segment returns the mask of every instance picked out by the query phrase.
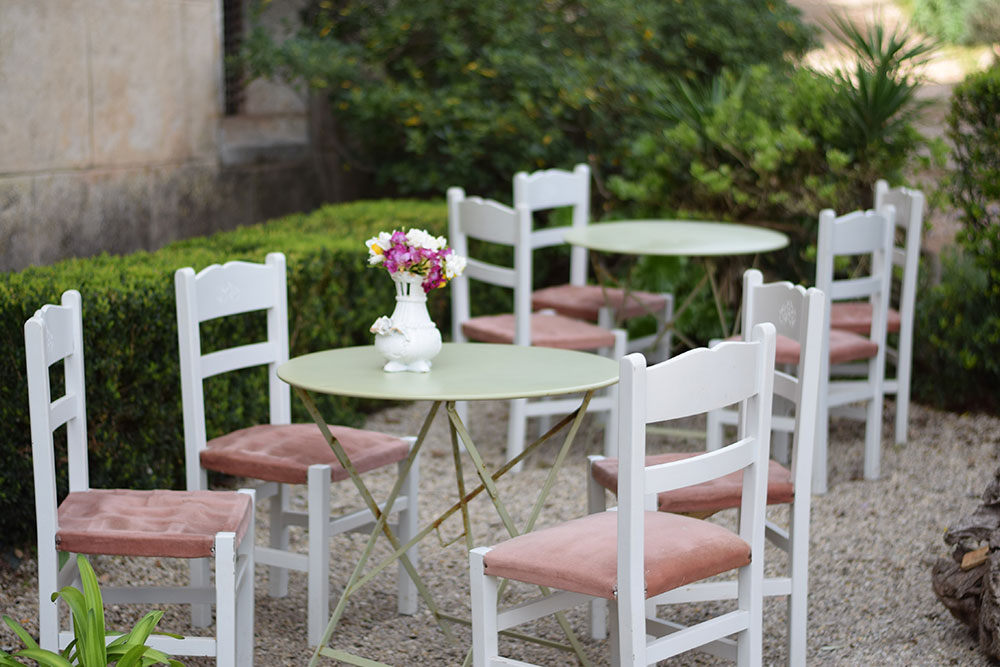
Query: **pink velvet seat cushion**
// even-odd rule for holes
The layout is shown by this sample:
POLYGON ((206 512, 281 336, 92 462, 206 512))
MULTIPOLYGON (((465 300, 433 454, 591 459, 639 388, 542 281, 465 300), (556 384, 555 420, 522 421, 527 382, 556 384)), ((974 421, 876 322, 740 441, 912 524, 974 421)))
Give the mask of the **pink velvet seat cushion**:
POLYGON ((532 295, 532 308, 536 310, 551 309, 563 315, 596 322, 601 307, 610 306, 618 314, 627 318, 637 317, 648 314, 662 314, 666 306, 666 299, 661 295, 648 292, 629 290, 627 302, 624 289, 589 285, 573 285, 567 284, 536 290, 532 295))
MULTIPOLYGON (((556 314, 533 313, 531 319, 531 341, 534 346, 579 350, 589 350, 614 346, 614 335, 608 330, 583 321, 556 314)), ((463 334, 471 340, 478 342, 512 344, 514 339, 515 323, 513 314, 504 314, 471 318, 462 324, 463 334)))
MULTIPOLYGON (((875 357, 878 351, 878 345, 864 336, 849 331, 832 329, 830 333, 830 364, 837 364, 868 359, 875 357)), ((796 340, 778 334, 776 341, 775 364, 798 364, 801 346, 796 340)), ((727 339, 734 341, 742 340, 738 335, 727 339)))
MULTIPOLYGON (((231 475, 284 483, 306 484, 309 465, 317 464, 330 464, 332 481, 340 481, 348 478, 347 472, 340 464, 316 424, 269 425, 265 424, 238 430, 210 440, 200 455, 201 465, 206 469, 231 475)), ((400 461, 409 454, 409 445, 397 437, 376 432, 341 426, 330 426, 331 433, 340 442, 353 465, 361 473, 400 461)))
MULTIPOLYGON (((703 483, 658 494, 658 509, 662 512, 691 513, 710 512, 739 507, 741 502, 742 486, 742 473, 738 471, 703 483)), ((791 503, 794 499, 794 488, 791 471, 780 463, 769 460, 767 499, 768 504, 791 503)), ((617 458, 607 458, 595 462, 592 467, 592 476, 596 482, 613 493, 617 493, 619 463, 617 458)), ((698 453, 668 453, 646 457, 645 466, 670 462, 692 457, 698 453)))
MULTIPOLYGON (((831 328, 848 331, 862 335, 869 335, 872 318, 872 305, 867 302, 839 302, 831 304, 831 328)), ((887 328, 889 333, 899 333, 901 326, 901 315, 896 309, 888 308, 887 328)))
MULTIPOLYGON (((486 574, 610 599, 614 599, 617 586, 617 512, 601 512, 515 537, 494 547, 484 558, 486 574)), ((645 512, 644 572, 648 597, 748 564, 750 560, 750 546, 736 534, 716 524, 670 513, 645 512)))
POLYGON ((59 530, 56 535, 57 548, 62 551, 89 554, 190 558, 211 557, 216 532, 235 532, 237 545, 242 539, 251 523, 252 502, 247 494, 222 491, 205 491, 92 489, 87 491, 69 493, 58 509, 59 530))

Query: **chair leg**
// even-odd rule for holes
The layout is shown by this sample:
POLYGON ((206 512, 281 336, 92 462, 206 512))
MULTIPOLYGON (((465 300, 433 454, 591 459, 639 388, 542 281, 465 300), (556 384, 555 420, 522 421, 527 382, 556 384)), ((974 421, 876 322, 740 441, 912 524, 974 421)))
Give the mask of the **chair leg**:
POLYGON ((54 546, 53 533, 49 532, 50 539, 48 544, 39 546, 37 564, 38 569, 39 617, 39 644, 42 648, 55 652, 59 652, 59 602, 51 599, 52 594, 58 590, 58 563, 59 555, 54 546))
MULTIPOLYGON (((242 569, 237 569, 236 576, 243 579, 237 579, 236 583, 239 587, 236 592, 235 608, 236 616, 236 664, 242 667, 253 667, 255 644, 255 601, 254 574, 255 568, 253 522, 252 520, 248 530, 237 550, 237 557, 244 562, 242 569)), ((254 490, 240 488, 239 492, 248 494, 254 499, 254 490)))
POLYGON ((235 568, 236 562, 235 533, 229 532, 217 533, 215 540, 215 579, 216 601, 216 663, 218 667, 237 667, 236 654, 237 637, 236 630, 236 583, 235 568))
POLYGON ((315 647, 320 641, 330 614, 329 595, 330 549, 331 535, 330 522, 331 472, 329 466, 317 464, 309 467, 308 474, 308 582, 307 638, 310 645, 315 647))
POLYGON ((899 445, 907 444, 908 436, 908 419, 910 400, 911 371, 909 358, 903 358, 904 352, 901 348, 899 352, 901 364, 896 368, 896 379, 895 430, 895 443, 899 445))
POLYGON ((809 504, 804 502, 793 502, 790 508, 788 551, 791 591, 787 601, 788 623, 788 667, 798 667, 806 664, 807 645, 808 608, 809 525, 809 504))
MULTIPOLYGON (((608 634, 608 617, 607 602, 602 598, 595 597, 590 602, 588 610, 590 635, 593 639, 605 639, 608 634)), ((592 473, 592 467, 595 462, 605 457, 599 456, 589 456, 587 466, 587 514, 594 514, 606 510, 606 496, 605 489, 594 481, 592 473)))
POLYGON ((829 423, 829 409, 827 400, 828 384, 823 381, 820 388, 818 399, 816 419, 816 432, 814 445, 812 491, 815 495, 824 495, 827 491, 827 458, 829 423))
POLYGON ((481 547, 470 550, 470 595, 472 619, 473 667, 487 667, 492 659, 498 655, 498 631, 497 620, 498 588, 497 578, 485 575, 483 557, 490 549, 481 547))
MULTIPOLYGON (((526 399, 514 399, 510 401, 510 409, 508 421, 507 454, 507 460, 512 459, 524 450, 525 432, 527 423, 526 408, 526 399)), ((523 467, 523 463, 520 463, 511 470, 518 473, 523 467)))
MULTIPOLYGON (((418 523, 419 513, 419 457, 413 461, 400 493, 406 497, 406 509, 398 512, 398 536, 401 542, 405 544, 416 535, 419 529, 418 523)), ((399 614, 412 615, 416 613, 418 602, 418 595, 415 583, 410 578, 403 565, 399 563, 397 573, 397 609, 399 614)), ((406 552, 408 557, 415 568, 419 566, 418 545, 416 544, 406 552)), ((399 474, 403 474, 405 461, 399 464, 399 474)))
MULTIPOLYGON (((607 619, 609 643, 608 649, 609 653, 609 663, 611 667, 622 667, 621 646, 622 641, 619 622, 618 606, 616 601, 603 601, 608 612, 607 619)), ((625 667, 632 667, 632 664, 625 664, 625 667)))
POLYGON ((881 441, 883 396, 880 388, 868 403, 867 408, 864 463, 864 479, 869 480, 877 480, 880 476, 881 441))
MULTIPOLYGON (((189 586, 193 588, 205 588, 210 586, 211 575, 210 574, 210 565, 207 558, 190 559, 189 566, 189 586)), ((193 627, 206 627, 210 625, 212 620, 211 604, 191 604, 191 622, 193 627)))
MULTIPOLYGON (((270 525, 269 532, 269 546, 282 551, 288 551, 290 528, 285 518, 289 508, 289 487, 285 484, 277 483, 276 492, 271 496, 269 504, 270 525)), ((269 587, 269 596, 278 598, 286 597, 288 593, 288 582, 289 572, 287 568, 273 565, 268 569, 269 587)))
MULTIPOLYGON (((618 455, 617 431, 618 415, 618 384, 616 383, 606 390, 611 405, 605 425, 604 436, 604 452, 605 456, 613 457, 618 455)), ((627 333, 622 329, 613 329, 615 344, 611 351, 611 359, 616 362, 625 356, 627 352, 627 333)))

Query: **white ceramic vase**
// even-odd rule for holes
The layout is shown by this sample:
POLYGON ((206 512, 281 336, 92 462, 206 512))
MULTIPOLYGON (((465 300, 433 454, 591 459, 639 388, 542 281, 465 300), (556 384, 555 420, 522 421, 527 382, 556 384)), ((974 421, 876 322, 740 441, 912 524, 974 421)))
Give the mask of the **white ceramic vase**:
POLYGON ((440 352, 442 345, 441 335, 428 313, 426 295, 421 285, 423 277, 403 271, 390 274, 396 288, 396 305, 391 317, 381 317, 372 325, 371 330, 375 335, 374 347, 387 361, 383 368, 387 372, 428 372, 431 368, 431 360, 440 352))

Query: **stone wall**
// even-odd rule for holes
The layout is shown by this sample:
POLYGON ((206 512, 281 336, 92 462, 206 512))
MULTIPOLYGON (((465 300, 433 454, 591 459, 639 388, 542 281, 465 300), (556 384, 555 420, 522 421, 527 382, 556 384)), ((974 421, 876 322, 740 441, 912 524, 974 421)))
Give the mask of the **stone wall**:
MULTIPOLYGON (((250 86, 243 114, 231 117, 222 116, 222 0, 0 0, 0 270, 13 270, 75 256, 154 249, 176 239, 247 224, 346 196, 328 177, 338 172, 335 158, 314 148, 310 128, 317 125, 311 103, 287 87, 258 81, 250 86)), ((286 2, 290 13, 298 3, 286 2)))

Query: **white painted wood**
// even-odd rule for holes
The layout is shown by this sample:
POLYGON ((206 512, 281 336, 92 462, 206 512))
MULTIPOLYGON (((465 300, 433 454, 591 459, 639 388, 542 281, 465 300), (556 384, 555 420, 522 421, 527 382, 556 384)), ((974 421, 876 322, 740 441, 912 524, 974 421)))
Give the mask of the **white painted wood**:
MULTIPOLYGON (((531 345, 531 325, 532 249, 531 212, 527 206, 521 205, 511 208, 497 202, 476 197, 467 197, 461 188, 454 187, 448 189, 449 241, 454 252, 469 258, 465 271, 451 282, 452 312, 452 339, 458 343, 467 340, 461 325, 473 317, 469 284, 472 280, 513 289, 514 345, 531 345), (469 239, 507 245, 513 248, 513 266, 500 266, 469 255, 469 239)), ((539 400, 515 399, 510 402, 507 439, 507 459, 512 459, 524 450, 528 417, 562 416, 576 409, 579 403, 562 400, 539 400)), ((592 400, 587 411, 607 415, 605 426, 605 451, 614 451, 615 414, 617 408, 616 387, 610 387, 592 400)), ((616 360, 624 355, 628 337, 622 329, 612 329, 615 339, 614 348, 596 351, 616 360)), ((466 424, 468 414, 464 402, 457 405, 460 417, 466 424)))
MULTIPOLYGON (((789 665, 805 665, 808 578, 809 515, 813 449, 817 425, 817 410, 824 323, 824 295, 815 288, 806 289, 784 282, 764 284, 762 274, 755 269, 744 273, 742 331, 749 332, 759 323, 772 322, 778 334, 799 342, 802 350, 799 362, 790 372, 774 370, 773 396, 790 404, 792 416, 771 416, 772 445, 782 431, 792 435, 790 467, 796 492, 790 511, 791 520, 787 529, 766 522, 765 534, 768 540, 789 553, 790 566, 787 575, 767 578, 764 582, 764 596, 789 595, 790 610, 788 627, 789 665)), ((736 598, 737 581, 697 583, 671 591, 655 599, 657 605, 736 598)), ((733 407, 708 412, 707 449, 713 451, 721 448, 725 426, 738 426, 740 413, 733 407)), ((600 511, 606 504, 604 490, 588 476, 589 512, 600 511)), ((603 627, 598 623, 604 612, 597 603, 591 610, 594 637, 602 637, 603 627)))
MULTIPOLYGON (((882 387, 884 395, 896 395, 894 434, 895 444, 905 444, 908 436, 908 426, 915 310, 925 199, 921 191, 904 187, 890 188, 886 181, 881 179, 876 182, 874 190, 875 209, 881 211, 891 206, 894 210, 895 233, 893 237, 892 264, 898 271, 892 271, 891 282, 899 287, 890 288, 890 300, 899 295, 894 304, 900 315, 900 330, 894 342, 887 338, 886 349, 886 366, 882 387)), ((858 374, 858 369, 845 365, 839 365, 832 369, 831 374, 848 376, 858 374)))
MULTIPOLYGON (((290 386, 277 377, 277 367, 289 359, 286 259, 282 253, 268 253, 264 264, 236 262, 210 266, 197 273, 191 268, 177 269, 175 276, 187 477, 188 489, 207 489, 207 476, 200 464, 200 453, 206 446, 206 422, 203 385, 205 378, 235 370, 268 365, 270 424, 291 424, 290 386), (200 324, 213 318, 264 310, 267 318, 267 340, 202 354, 200 324)), ((307 633, 309 644, 318 644, 329 617, 330 540, 341 532, 374 527, 374 519, 367 510, 344 516, 330 517, 331 472, 328 463, 320 462, 310 468, 307 485, 307 507, 305 515, 288 507, 289 490, 285 485, 265 481, 260 488, 260 500, 269 500, 270 530, 267 546, 258 545, 257 560, 269 566, 269 593, 277 598, 287 595, 289 570, 307 572, 308 587, 307 633), (307 557, 289 551, 289 527, 306 526, 309 536, 307 557)), ((390 509, 404 525, 415 521, 418 511, 417 487, 411 484, 390 509)), ((400 564, 397 577, 400 608, 415 611, 416 588, 400 564)), ((192 579, 202 584, 208 579, 208 562, 192 562, 192 579)), ((193 622, 207 623, 207 608, 193 608, 193 622)), ((412 560, 416 560, 416 545, 408 552, 412 560)))
MULTIPOLYGON (((90 490, 87 466, 87 447, 81 297, 76 290, 64 292, 60 305, 46 305, 24 324, 38 539, 39 644, 44 648, 57 652, 74 639, 72 631, 60 629, 59 601, 52 601, 52 594, 66 585, 79 585, 79 574, 72 554, 60 571, 57 551, 58 511, 54 430, 66 423, 69 484, 71 491, 84 493, 90 490), (53 401, 48 368, 61 360, 64 365, 65 395, 53 401)), ((103 587, 105 602, 151 604, 174 603, 195 603, 207 609, 213 602, 217 607, 215 635, 207 637, 164 638, 156 635, 150 638, 150 645, 176 655, 215 655, 219 665, 253 665, 253 577, 244 574, 253 567, 253 491, 246 491, 251 497, 249 527, 239 546, 232 532, 218 532, 215 538, 216 569, 213 584, 207 570, 195 569, 200 579, 193 577, 190 587, 103 587)))
MULTIPOLYGON (((827 451, 829 412, 832 408, 864 400, 866 411, 864 474, 865 479, 877 479, 880 474, 881 440, 882 385, 885 372, 887 321, 892 269, 891 250, 896 208, 887 204, 878 211, 857 211, 838 217, 829 209, 820 212, 817 258, 816 287, 827 295, 824 321, 829 322, 832 302, 843 299, 849 300, 866 299, 872 306, 872 324, 868 337, 877 347, 877 354, 866 362, 863 377, 846 380, 833 377, 828 352, 822 355, 812 489, 814 493, 823 494, 827 489, 827 451), (860 266, 868 272, 842 279, 834 273, 837 258, 846 255, 852 257, 865 256, 869 262, 860 266)), ((825 325, 823 349, 829 350, 829 327, 825 325)))
MULTIPOLYGON (((539 211, 561 208, 571 208, 571 226, 532 229, 530 236, 532 250, 566 244, 565 233, 568 229, 585 227, 590 221, 590 187, 591 175, 589 166, 581 163, 576 165, 572 172, 560 169, 539 170, 531 173, 519 172, 513 178, 513 203, 515 207, 525 204, 532 214, 539 211)), ((672 324, 674 302, 672 293, 662 293, 666 305, 663 311, 655 314, 658 331, 650 335, 629 339, 626 345, 627 352, 646 352, 655 344, 655 361, 669 359, 672 339, 668 325, 672 324)), ((581 246, 572 246, 570 256, 570 269, 568 284, 580 286, 587 284, 588 262, 588 250, 581 246)), ((614 327, 618 317, 612 308, 604 308, 599 314, 597 325, 610 329, 614 327)))
MULTIPOLYGON (((714 652, 735 655, 739 666, 762 665, 762 637, 765 504, 774 370, 775 326, 764 322, 754 327, 747 342, 729 343, 712 350, 696 349, 648 368, 642 354, 630 354, 620 360, 619 425, 619 473, 616 598, 611 605, 611 665, 648 665, 706 644, 714 652), (751 563, 739 569, 736 586, 737 609, 683 629, 647 615, 656 608, 647 604, 645 573, 648 568, 670 566, 667 562, 648 563, 644 556, 644 519, 649 504, 661 490, 693 483, 690 476, 703 477, 702 468, 712 468, 717 477, 742 469, 743 491, 738 523, 739 535, 751 546, 751 563), (696 409, 705 412, 726 407, 732 398, 731 386, 750 387, 739 393, 743 418, 735 443, 684 461, 646 467, 646 426, 671 409, 659 405, 671 402, 658 393, 669 387, 698 387, 677 411, 685 415, 696 409), (736 649, 719 641, 736 634, 736 649), (736 374, 751 376, 749 384, 736 374)), ((498 578, 485 574, 483 560, 490 548, 477 548, 470 551, 470 580, 473 621, 473 664, 477 667, 499 664, 497 631, 576 604, 589 597, 568 591, 497 611, 498 578)), ((588 495, 589 510, 594 511, 604 503, 603 495, 588 495)))

